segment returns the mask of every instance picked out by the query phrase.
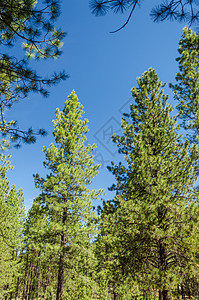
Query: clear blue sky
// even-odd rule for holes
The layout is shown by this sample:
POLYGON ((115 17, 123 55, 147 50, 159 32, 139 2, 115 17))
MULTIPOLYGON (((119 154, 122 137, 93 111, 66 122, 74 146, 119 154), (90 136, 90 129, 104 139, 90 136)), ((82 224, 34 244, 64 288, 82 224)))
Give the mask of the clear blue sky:
MULTIPOLYGON (((84 105, 85 115, 89 120, 90 131, 88 137, 90 143, 97 143, 96 161, 107 161, 102 166, 99 174, 94 181, 93 186, 107 189, 112 183, 115 178, 105 169, 112 159, 117 162, 120 158, 110 141, 110 135, 112 131, 120 130, 121 111, 127 111, 129 106, 128 100, 131 96, 131 88, 136 85, 136 78, 150 67, 155 68, 163 82, 173 82, 177 71, 177 64, 175 60, 178 55, 177 50, 179 40, 182 34, 182 28, 186 25, 175 22, 153 23, 149 15, 151 8, 160 1, 145 1, 141 8, 137 8, 128 26, 117 34, 110 34, 109 31, 116 29, 124 22, 127 15, 115 15, 111 14, 105 17, 95 17, 90 13, 87 0, 71 0, 62 2, 62 14, 58 23, 67 34, 64 41, 63 54, 59 60, 39 63, 32 61, 32 66, 44 74, 49 74, 56 70, 64 69, 70 75, 69 79, 50 89, 50 96, 46 99, 34 94, 27 99, 14 105, 12 109, 7 113, 7 118, 17 119, 20 127, 25 129, 32 125, 35 128, 45 128, 49 133, 47 137, 38 139, 36 145, 23 145, 20 150, 12 149, 8 151, 13 155, 11 160, 15 169, 9 173, 10 182, 16 184, 17 188, 23 187, 26 207, 30 207, 33 200, 40 191, 34 188, 33 173, 45 175, 46 171, 43 166, 44 156, 42 152, 43 145, 49 146, 53 139, 52 132, 53 128, 52 121, 55 117, 55 111, 57 107, 62 109, 67 96, 74 88, 79 98, 80 102, 84 105)), ((105 198, 111 197, 110 191, 105 198)), ((173 103, 172 96, 169 100, 173 103)), ((171 92, 166 88, 167 92, 171 92)))

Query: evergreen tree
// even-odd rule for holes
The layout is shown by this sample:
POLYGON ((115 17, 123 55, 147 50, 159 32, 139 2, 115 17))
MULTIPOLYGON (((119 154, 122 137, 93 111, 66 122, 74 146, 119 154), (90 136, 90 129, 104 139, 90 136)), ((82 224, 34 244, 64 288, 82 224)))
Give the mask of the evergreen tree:
POLYGON ((24 212, 23 201, 24 203, 23 195, 21 190, 17 191, 14 185, 10 187, 8 180, 6 176, 8 170, 12 168, 9 161, 7 157, 1 154, 0 155, 0 221, 0 299, 6 299, 9 297, 16 296, 17 290, 17 282, 21 272, 20 255, 23 243, 23 238, 22 234, 23 232, 24 212))
POLYGON ((150 69, 137 79, 138 87, 131 90, 135 101, 131 106, 131 112, 128 116, 130 120, 122 119, 123 136, 115 135, 113 139, 119 149, 119 153, 123 154, 125 161, 117 165, 113 163, 109 169, 116 178, 116 182, 111 189, 116 191, 117 195, 113 201, 106 204, 102 212, 102 233, 99 239, 102 255, 106 254, 104 261, 105 267, 113 283, 118 281, 122 278, 130 284, 132 289, 130 298, 137 295, 137 285, 141 292, 152 294, 159 291, 159 299, 167 300, 187 276, 193 280, 197 279, 197 264, 196 257, 198 241, 198 205, 195 200, 199 198, 194 189, 198 165, 196 159, 199 152, 195 144, 191 149, 188 141, 182 142, 177 132, 176 119, 170 116, 173 107, 167 103, 168 96, 164 95, 162 88, 164 84, 160 81, 154 69, 150 69))
POLYGON ((42 78, 36 71, 31 69, 29 65, 29 59, 33 58, 37 60, 42 58, 47 59, 59 57, 61 53, 60 49, 64 35, 63 31, 54 29, 54 23, 57 19, 60 13, 59 0, 46 0, 42 1, 28 0, 2 0, 0 3, 0 30, 1 34, 0 39, 1 50, 0 55, 0 114, 1 118, 0 125, 0 132, 4 140, 9 138, 18 145, 22 141, 29 143, 35 142, 35 134, 43 135, 46 131, 42 130, 35 132, 30 128, 28 131, 20 130, 17 126, 16 120, 8 121, 5 118, 5 111, 12 106, 14 102, 24 98, 31 92, 38 92, 45 96, 48 95, 46 87, 53 85, 60 80, 66 78, 65 72, 61 72, 50 77, 42 78), (22 58, 8 54, 9 47, 16 46, 17 41, 21 42, 25 52, 22 58))
POLYGON ((172 87, 174 93, 174 97, 178 102, 177 108, 178 110, 178 117, 182 119, 183 122, 182 125, 185 130, 188 130, 188 136, 192 142, 198 143, 199 127, 199 33, 195 33, 195 32, 185 26, 182 37, 180 41, 180 45, 179 50, 180 56, 177 60, 179 64, 179 71, 176 76, 177 84, 173 85, 169 85, 172 87))
POLYGON ((95 221, 96 217, 92 209, 91 200, 95 199, 103 192, 88 189, 86 186, 91 184, 92 179, 98 172, 99 165, 94 165, 92 152, 96 145, 91 145, 85 146, 88 119, 82 119, 83 107, 79 102, 75 92, 72 92, 65 104, 63 111, 57 109, 54 124, 54 130, 55 144, 52 143, 48 149, 44 146, 44 151, 46 158, 44 165, 51 172, 45 179, 36 174, 35 177, 36 187, 41 188, 41 193, 39 197, 40 206, 47 220, 47 226, 42 229, 43 241, 44 245, 53 251, 54 271, 57 275, 57 294, 56 299, 59 300, 63 298, 63 286, 64 288, 64 297, 68 299, 86 299, 90 297, 94 290, 91 284, 91 277, 95 260, 91 250, 91 240, 96 232, 95 221))

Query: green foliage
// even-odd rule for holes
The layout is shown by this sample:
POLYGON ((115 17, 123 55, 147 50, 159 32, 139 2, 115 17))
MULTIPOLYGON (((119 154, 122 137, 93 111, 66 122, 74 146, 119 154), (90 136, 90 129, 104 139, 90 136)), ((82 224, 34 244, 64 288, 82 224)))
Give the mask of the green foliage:
POLYGON ((194 32, 185 26, 182 37, 180 41, 180 45, 179 50, 180 56, 177 60, 179 64, 179 71, 176 76, 177 84, 171 86, 173 90, 174 94, 174 98, 178 101, 177 110, 178 108, 178 117, 182 119, 183 121, 182 125, 185 130, 188 130, 188 136, 193 142, 197 143, 199 132, 199 46, 199 34, 194 32))
MULTIPOLYGON (((180 45, 178 62, 180 69, 176 77, 177 83, 171 86, 178 104, 178 117, 183 120, 182 127, 190 132, 188 136, 192 143, 178 134, 177 118, 170 116, 173 109, 163 91, 164 84, 160 81, 154 69, 150 69, 137 79, 138 86, 131 89, 134 101, 131 105, 129 114, 124 114, 121 124, 123 131, 122 136, 114 135, 113 140, 122 156, 122 162, 107 167, 115 177, 116 181, 110 189, 116 192, 115 199, 104 202, 99 221, 93 210, 92 202, 102 194, 102 190, 93 190, 88 187, 98 172, 100 165, 93 164, 93 151, 97 145, 86 145, 88 126, 88 120, 83 118, 83 108, 74 91, 68 96, 63 111, 56 109, 56 118, 53 122, 55 142, 43 149, 45 156, 44 167, 49 171, 45 178, 34 175, 36 187, 41 191, 34 201, 24 225, 23 195, 21 190, 17 191, 14 185, 10 187, 6 174, 11 167, 7 156, 0 155, 0 298, 75 300, 100 299, 104 300, 119 299, 127 300, 134 299, 156 299, 163 300, 185 298, 197 298, 199 294, 198 251, 199 236, 198 231, 199 223, 198 194, 199 190, 195 185, 198 174, 198 134, 199 130, 198 111, 198 53, 199 35, 185 27, 180 45)), ((37 33, 27 29, 32 23, 25 17, 28 10, 25 9, 19 23, 15 24, 19 8, 7 15, 8 23, 19 32, 19 37, 37 38, 37 33)), ((23 135, 24 141, 31 142, 35 139, 33 129, 25 133, 14 128, 15 122, 7 123, 3 121, 1 134, 6 138, 8 133, 16 142, 23 135)), ((33 48, 28 43, 25 47, 28 57, 42 58, 54 57, 55 48, 33 48)), ((7 33, 1 37, 8 46, 16 35, 7 26, 1 28, 7 33)), ((16 74, 10 72, 8 83, 1 95, 14 88, 16 74)), ((47 8, 51 9, 51 21, 57 17, 57 11, 50 1, 46 1, 47 8)), ((20 1, 19 5, 26 5, 33 9, 37 3, 33 1, 20 1)), ((45 19, 38 14, 38 28, 45 19)), ((2 89, 7 80, 1 72, 2 89)), ((5 57, 3 64, 7 68, 9 64, 5 57)), ((26 96, 29 91, 20 91, 26 96)), ((31 18, 34 20, 35 9, 31 18)))
POLYGON ((23 197, 22 190, 17 191, 14 185, 10 187, 8 180, 6 176, 8 170, 12 168, 8 159, 5 155, 0 154, 0 219, 0 286, 0 298, 3 299, 6 295, 14 293, 16 288, 16 283, 21 271, 20 256, 20 252, 22 248, 23 243, 23 239, 22 232, 23 234, 24 211, 23 203, 24 201, 23 197))
POLYGON ((0 132, 3 136, 3 140, 10 140, 19 146, 21 141, 28 143, 34 143, 36 139, 35 134, 44 135, 46 131, 42 130, 35 132, 30 128, 26 131, 20 130, 17 125, 16 121, 6 121, 5 116, 5 111, 12 106, 14 102, 24 98, 31 92, 37 92, 47 97, 48 93, 46 87, 53 85, 66 77, 65 72, 56 73, 50 78, 42 78, 36 71, 31 69, 29 65, 29 59, 33 58, 37 60, 42 58, 47 59, 59 57, 61 53, 60 49, 64 35, 63 31, 54 29, 54 23, 58 17, 60 12, 59 7, 59 1, 49 0, 42 1, 28 0, 6 0, 0 1, 0 33, 1 31, 0 42, 1 48, 4 52, 0 52, 0 113, 1 117, 0 128, 0 132), (19 58, 6 54, 6 48, 15 46, 18 40, 22 43, 25 52, 24 58, 19 58))
POLYGON ((179 284, 182 284, 185 277, 198 277, 196 256, 198 241, 198 218, 199 214, 197 201, 198 195, 193 187, 197 176, 198 163, 195 162, 199 152, 197 146, 190 147, 188 141, 182 142, 177 130, 175 118, 169 116, 173 108, 167 103, 168 96, 163 93, 164 84, 160 81, 154 69, 150 69, 137 79, 138 87, 131 90, 135 102, 131 106, 131 113, 124 115, 130 117, 128 122, 124 117, 122 120, 123 136, 115 135, 113 139, 117 145, 120 153, 124 155, 125 163, 113 164, 109 169, 116 178, 116 182, 111 189, 116 191, 117 195, 115 199, 106 203, 102 211, 101 233, 98 243, 99 254, 102 272, 106 270, 109 282, 115 292, 119 293, 118 285, 129 283, 132 288, 131 292, 135 297, 139 290, 140 296, 142 292, 151 293, 158 290, 167 298, 179 284))
MULTIPOLYGON (((94 165, 92 153, 96 146, 89 144, 85 147, 88 119, 82 119, 83 111, 83 107, 79 102, 75 92, 72 92, 65 104, 63 111, 57 109, 56 114, 56 120, 53 121, 55 142, 51 144, 49 148, 44 147, 44 151, 46 158, 44 165, 50 172, 45 179, 36 174, 35 179, 36 187, 40 189, 41 193, 35 200, 29 214, 26 227, 27 245, 27 254, 35 256, 33 268, 38 262, 40 266, 41 286, 47 280, 52 283, 42 290, 46 292, 55 294, 57 289, 57 299, 90 299, 94 295, 97 287, 92 278, 96 262, 91 246, 91 242, 97 233, 96 224, 96 218, 91 201, 97 199, 100 194, 102 194, 102 190, 93 190, 86 187, 92 183, 92 178, 97 175, 100 165, 94 165), (46 279, 45 263, 50 261, 48 272, 48 278, 46 279), (50 286, 53 290, 49 291, 50 286)), ((30 286, 26 291, 25 296, 31 293, 30 286)), ((33 288, 32 290, 37 293, 38 289, 33 288)), ((36 282, 37 288, 40 283, 36 282)), ((31 297, 37 296, 33 293, 31 297)), ((45 295, 41 292, 40 296, 45 295)))

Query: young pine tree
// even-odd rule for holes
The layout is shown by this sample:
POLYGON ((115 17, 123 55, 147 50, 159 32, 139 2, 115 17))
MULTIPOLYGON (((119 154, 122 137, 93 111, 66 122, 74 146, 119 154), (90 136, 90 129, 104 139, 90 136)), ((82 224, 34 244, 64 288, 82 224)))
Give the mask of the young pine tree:
POLYGON ((154 69, 150 69, 137 79, 138 87, 131 90, 134 99, 129 116, 129 121, 122 119, 123 136, 114 136, 113 140, 117 144, 119 151, 124 157, 124 162, 117 165, 113 163, 109 169, 116 178, 116 183, 111 188, 118 193, 112 203, 108 202, 105 206, 102 213, 103 220, 101 225, 102 233, 99 239, 99 248, 106 256, 104 267, 109 275, 109 283, 127 279, 132 289, 130 298, 137 295, 137 284, 144 293, 159 293, 159 300, 167 300, 178 286, 182 284, 185 277, 189 276, 193 278, 197 275, 197 267, 196 258, 198 238, 197 229, 198 225, 198 207, 195 201, 194 186, 197 168, 196 159, 198 152, 197 146, 190 147, 187 141, 183 142, 178 134, 175 118, 169 116, 173 108, 167 102, 168 96, 164 95, 162 88, 164 84, 160 81, 154 69))
POLYGON ((99 165, 94 165, 92 152, 96 145, 85 145, 88 129, 87 125, 88 119, 82 119, 83 107, 79 102, 74 90, 66 101, 63 111, 57 109, 54 124, 54 130, 55 144, 52 143, 48 149, 44 146, 44 151, 46 158, 44 165, 51 173, 44 179, 39 177, 39 174, 35 175, 36 186, 41 189, 40 202, 48 221, 47 232, 44 233, 45 238, 45 242, 54 252, 53 260, 58 257, 54 270, 57 271, 57 294, 56 299, 61 300, 63 296, 63 286, 66 299, 83 299, 87 296, 91 295, 93 288, 90 283, 90 281, 94 260, 90 245, 91 239, 96 232, 95 225, 93 221, 96 217, 92 209, 92 205, 91 200, 95 199, 103 192, 90 189, 87 186, 91 184, 92 179, 98 173, 99 165), (65 280, 66 275, 67 281, 65 280))

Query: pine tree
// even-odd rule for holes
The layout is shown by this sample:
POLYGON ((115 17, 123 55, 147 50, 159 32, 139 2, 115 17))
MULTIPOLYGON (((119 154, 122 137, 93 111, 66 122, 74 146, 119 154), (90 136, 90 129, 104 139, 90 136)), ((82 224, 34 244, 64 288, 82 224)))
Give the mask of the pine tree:
POLYGON ((117 165, 113 163, 109 169, 115 177, 116 182, 111 189, 116 191, 117 195, 113 201, 106 204, 103 210, 102 233, 99 242, 104 252, 108 248, 106 267, 113 279, 113 282, 119 281, 121 277, 127 280, 132 286, 132 293, 136 297, 138 283, 140 291, 151 294, 159 290, 159 299, 167 300, 176 289, 178 285, 182 284, 186 276, 197 279, 197 263, 196 258, 198 239, 197 229, 198 223, 198 206, 195 200, 199 198, 194 189, 194 184, 198 167, 196 161, 198 150, 195 144, 191 149, 188 141, 183 142, 177 132, 176 119, 170 116, 173 107, 167 103, 168 96, 164 95, 162 89, 164 85, 159 79, 154 69, 150 69, 137 79, 138 87, 131 90, 135 101, 131 106, 131 113, 124 115, 129 117, 129 121, 124 118, 122 120, 123 136, 115 135, 113 139, 119 149, 119 153, 124 154, 124 161, 117 165))
POLYGON ((91 145, 85 146, 88 120, 82 119, 83 107, 79 102, 75 92, 72 92, 65 104, 63 111, 57 109, 56 114, 56 120, 53 121, 54 125, 54 130, 55 144, 52 143, 48 149, 44 146, 44 151, 46 158, 43 165, 50 170, 50 174, 44 179, 37 174, 35 176, 36 187, 41 188, 41 193, 39 197, 42 208, 47 219, 47 227, 43 234, 45 246, 53 250, 55 263, 54 268, 57 273, 57 294, 56 299, 61 300, 63 296, 63 286, 65 295, 69 299, 84 299, 84 293, 91 293, 92 289, 90 282, 94 258, 90 246, 91 240, 96 232, 95 221, 96 217, 92 209, 92 205, 91 200, 96 199, 103 191, 89 190, 86 185, 90 185, 93 177, 98 173, 99 165, 94 165, 92 153, 96 145, 91 145), (77 291, 80 294, 76 295, 77 291), (65 280, 66 275, 67 281, 65 280))
POLYGON ((0 298, 5 300, 7 296, 11 298, 17 293, 17 282, 21 272, 20 253, 22 248, 23 242, 23 234, 24 211, 23 202, 24 202, 22 190, 17 191, 14 185, 11 187, 6 176, 8 171, 8 170, 12 168, 10 164, 9 158, 4 155, 0 154, 0 220, 0 298))
POLYGON ((180 44, 179 51, 180 55, 177 59, 179 66, 179 71, 176 76, 177 83, 174 85, 170 85, 172 88, 174 93, 174 97, 178 102, 177 108, 179 113, 178 112, 178 117, 182 119, 183 122, 182 125, 185 130, 188 130, 188 136, 192 142, 198 143, 199 129, 199 34, 194 32, 190 28, 184 27, 183 34, 179 44, 180 44))
POLYGON ((26 130, 18 129, 16 120, 7 121, 5 117, 5 111, 9 108, 13 106, 13 103, 28 96, 32 92, 36 92, 46 96, 48 95, 47 87, 53 85, 66 77, 65 72, 56 73, 50 77, 44 77, 38 74, 37 71, 31 69, 29 59, 32 58, 37 60, 55 58, 59 57, 61 53, 60 49, 64 35, 62 30, 55 29, 54 24, 60 13, 59 0, 46 0, 42 1, 28 0, 2 0, 0 3, 0 43, 1 47, 0 58, 0 114, 1 118, 0 125, 0 132, 3 140, 12 140, 18 147, 21 141, 28 143, 35 142, 36 134, 44 135, 46 131, 42 130, 35 132, 30 128, 26 130), (22 55, 14 56, 8 52, 10 47, 15 47, 19 40, 25 51, 22 55))

